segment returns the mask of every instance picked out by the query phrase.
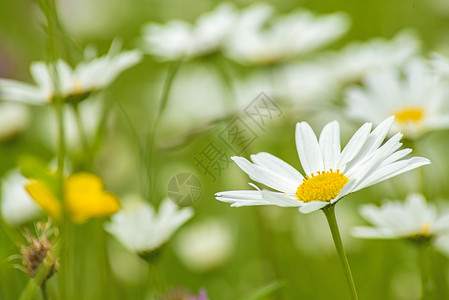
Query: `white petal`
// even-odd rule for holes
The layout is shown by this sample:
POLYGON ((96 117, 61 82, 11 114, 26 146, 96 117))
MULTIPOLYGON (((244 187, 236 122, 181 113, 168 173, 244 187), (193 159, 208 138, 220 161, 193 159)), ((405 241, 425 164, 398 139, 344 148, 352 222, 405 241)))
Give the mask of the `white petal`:
POLYGON ((443 233, 449 233, 449 213, 438 218, 431 229, 432 232, 443 233))
POLYGON ((329 202, 321 201, 313 201, 305 203, 303 202, 302 202, 300 207, 299 210, 301 213, 307 214, 318 210, 330 204, 329 202))
POLYGON ((244 158, 235 156, 231 158, 242 170, 248 174, 251 179, 256 181, 276 190, 287 193, 295 193, 298 185, 298 183, 294 183, 286 177, 270 171, 269 169, 262 168, 257 165, 253 164, 244 158))
POLYGON ((428 159, 420 157, 413 157, 406 160, 402 160, 394 163, 382 168, 377 170, 373 173, 357 186, 356 190, 359 190, 371 185, 373 185, 380 182, 414 169, 421 166, 426 165, 431 163, 428 159))
POLYGON ((250 206, 265 205, 274 205, 284 207, 296 207, 300 205, 300 202, 296 200, 290 198, 281 193, 278 193, 267 191, 241 190, 235 191, 228 191, 220 192, 215 194, 217 200, 224 202, 231 203, 232 207, 250 206))
POLYGON ((323 159, 324 167, 325 172, 331 168, 335 168, 337 160, 340 154, 341 149, 340 146, 340 131, 338 121, 334 121, 327 124, 323 129, 320 135, 319 142, 323 159))
POLYGON ((371 130, 372 124, 370 123, 365 123, 356 132, 349 141, 339 156, 337 164, 336 169, 340 169, 343 170, 348 162, 350 162, 357 155, 364 145, 368 137, 371 130))
POLYGON ((305 122, 300 122, 302 123, 297 123, 296 130, 296 144, 299 157, 302 166, 306 175, 309 175, 315 172, 324 170, 323 161, 319 144, 315 135, 312 129, 309 124, 305 122))
POLYGON ((379 228, 365 227, 356 227, 351 230, 351 235, 358 238, 375 239, 390 239, 395 238, 394 234, 389 230, 385 228, 377 229, 379 228))
POLYGON ((385 120, 374 129, 368 137, 363 147, 358 154, 351 163, 351 165, 357 164, 359 162, 364 159, 377 149, 385 138, 387 134, 390 129, 394 119, 393 115, 385 120))
POLYGON ((268 153, 264 152, 259 153, 251 156, 251 160, 257 165, 273 171, 282 176, 289 177, 289 179, 297 184, 301 182, 304 178, 297 170, 290 165, 279 158, 268 153))

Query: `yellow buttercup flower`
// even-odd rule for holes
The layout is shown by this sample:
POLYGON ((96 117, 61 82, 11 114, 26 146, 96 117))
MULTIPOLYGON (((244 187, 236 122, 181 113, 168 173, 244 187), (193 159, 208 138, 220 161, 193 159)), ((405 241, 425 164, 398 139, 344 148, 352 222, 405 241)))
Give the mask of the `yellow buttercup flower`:
MULTIPOLYGON (((104 190, 104 184, 100 177, 89 173, 78 173, 70 176, 65 180, 64 189, 64 203, 67 214, 72 221, 76 223, 84 223, 90 218, 106 216, 114 213, 118 211, 120 207, 117 197, 111 193, 104 190)), ((62 212, 61 203, 48 186, 44 182, 36 180, 31 180, 25 187, 28 192, 37 204, 48 214, 55 220, 60 220, 62 216, 62 212)))
POLYGON ((61 203, 53 193, 52 191, 44 182, 32 179, 25 185, 25 189, 36 203, 53 219, 58 221, 62 219, 62 214, 61 203))

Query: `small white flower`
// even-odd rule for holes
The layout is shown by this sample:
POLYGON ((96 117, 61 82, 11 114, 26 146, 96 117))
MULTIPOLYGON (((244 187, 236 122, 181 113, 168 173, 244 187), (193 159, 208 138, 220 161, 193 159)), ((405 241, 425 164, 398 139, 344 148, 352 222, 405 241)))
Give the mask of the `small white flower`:
POLYGON ((363 205, 360 210, 360 215, 374 226, 362 226, 353 228, 352 235, 359 238, 376 239, 406 239, 433 238, 449 234, 449 214, 438 216, 434 205, 426 203, 425 198, 420 194, 409 194, 404 202, 396 201, 392 201, 386 202, 379 207, 372 204, 363 205))
POLYGON ((0 141, 6 140, 16 135, 22 131, 25 130, 29 123, 30 119, 30 114, 27 107, 25 105, 18 103, 14 103, 2 102, 0 105, 0 141))
POLYGON ((397 151, 402 145, 400 141, 402 134, 398 133, 382 144, 393 122, 394 117, 389 117, 371 132, 372 123, 366 123, 356 132, 342 151, 340 147, 340 138, 339 125, 337 121, 330 122, 323 129, 318 140, 310 126, 305 122, 298 123, 296 127, 296 144, 300 161, 305 173, 305 177, 291 166, 280 159, 268 153, 260 153, 251 156, 253 163, 241 157, 232 157, 235 163, 254 180, 278 191, 274 192, 265 190, 249 190, 220 192, 216 194, 217 200, 230 203, 234 206, 273 205, 288 207, 300 207, 300 212, 307 213, 318 210, 335 203, 345 196, 349 194, 431 162, 427 158, 415 157, 400 160, 411 152, 411 148, 397 151))
MULTIPOLYGON (((120 73, 139 62, 141 59, 141 53, 135 50, 118 53, 121 46, 114 41, 107 55, 87 61, 82 61, 73 69, 64 60, 59 60, 54 64, 58 78, 59 90, 65 102, 78 102, 86 98, 94 92, 106 87, 117 78, 120 73)), ((34 85, 10 79, 0 79, 0 90, 2 99, 39 105, 51 102, 54 98, 56 94, 51 74, 51 66, 42 61, 37 62, 33 62, 30 67, 31 74, 37 85, 34 85)))
POLYGON ((151 205, 140 200, 131 200, 124 203, 124 207, 117 213, 111 217, 111 222, 105 224, 105 229, 124 245, 128 249, 139 254, 150 253, 160 248, 163 244, 167 242, 177 229, 193 216, 193 210, 190 208, 179 209, 171 200, 167 198, 161 204, 157 214, 151 205))
POLYGON ((183 229, 180 233, 175 242, 175 250, 183 263, 192 270, 199 272, 206 272, 221 266, 229 259, 233 249, 234 243, 234 239, 229 225, 222 221, 214 219, 209 219, 183 229))
POLYGON ((296 11, 286 16, 280 17, 270 21, 273 10, 270 6, 263 4, 256 4, 242 11, 236 26, 229 40, 226 50, 229 56, 239 62, 255 64, 272 64, 295 58, 309 53, 329 44, 346 32, 349 26, 348 18, 343 13, 336 13, 324 16, 317 16, 307 11, 296 11))
POLYGON ((214 10, 201 16, 193 25, 181 20, 173 20, 164 25, 149 23, 143 27, 143 46, 145 51, 158 57, 162 60, 190 59, 196 57, 209 54, 220 50, 228 36, 234 24, 237 17, 237 13, 234 5, 230 3, 223 3, 214 10))
POLYGON ((399 33, 390 41, 383 39, 373 39, 363 43, 359 42, 350 44, 336 54, 329 57, 327 64, 330 71, 341 84, 345 84, 359 82, 366 74, 378 69, 388 67, 400 67, 411 58, 417 55, 420 47, 420 42, 410 31, 404 31, 399 33))
POLYGON ((424 61, 415 59, 405 65, 403 74, 394 68, 389 68, 371 73, 364 80, 365 88, 355 87, 347 90, 348 114, 356 120, 368 120, 377 124, 389 116, 395 115, 393 130, 403 132, 407 138, 415 138, 428 131, 449 127, 449 110, 446 103, 448 95, 448 90, 437 75, 431 73, 431 71, 424 61))
POLYGON ((6 174, 2 182, 2 192, 1 211, 3 218, 9 225, 16 226, 36 218, 43 213, 42 211, 25 190, 24 186, 28 179, 21 175, 19 169, 13 169, 6 174))

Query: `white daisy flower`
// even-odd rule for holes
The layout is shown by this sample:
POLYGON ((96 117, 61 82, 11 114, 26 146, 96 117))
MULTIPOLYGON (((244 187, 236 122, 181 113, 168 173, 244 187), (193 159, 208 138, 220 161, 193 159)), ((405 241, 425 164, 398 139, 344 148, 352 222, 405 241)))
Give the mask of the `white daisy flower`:
POLYGON ((362 226, 353 228, 352 235, 359 238, 376 239, 428 239, 439 236, 449 234, 449 214, 438 216, 434 205, 426 203, 424 196, 420 194, 409 194, 404 202, 396 201, 390 201, 383 204, 379 207, 372 204, 363 205, 360 209, 360 215, 374 226, 362 226))
POLYGON ((24 130, 25 130, 29 123, 30 119, 30 113, 28 109, 25 105, 19 103, 3 102, 0 105, 0 141, 7 140, 15 136, 24 130))
POLYGON ((350 44, 337 53, 327 58, 327 63, 328 69, 339 82, 344 85, 350 83, 359 82, 366 74, 378 69, 388 67, 399 67, 418 54, 420 47, 420 42, 412 32, 408 31, 404 31, 399 33, 390 40, 382 39, 381 38, 373 39, 363 43, 359 42, 350 44))
MULTIPOLYGON (((55 67, 58 77, 59 89, 64 101, 76 103, 83 100, 89 96, 94 92, 106 87, 117 78, 120 73, 141 61, 141 53, 135 50, 123 52, 119 53, 120 47, 119 43, 114 41, 107 55, 90 60, 82 61, 73 69, 64 60, 59 60, 55 63, 55 67)), ((30 104, 41 105, 51 102, 55 97, 55 90, 51 74, 51 66, 44 62, 38 61, 31 64, 30 68, 31 74, 37 85, 34 85, 10 79, 0 79, 0 90, 2 99, 22 102, 30 104)))
POLYGON ((143 44, 144 50, 148 53, 156 56, 163 60, 168 60, 189 59, 219 51, 232 29, 237 17, 236 7, 230 3, 223 3, 214 10, 201 16, 193 25, 181 20, 173 20, 164 25, 149 23, 143 27, 143 44))
POLYGON ((157 214, 152 206, 146 202, 139 200, 132 199, 131 201, 125 201, 122 209, 111 217, 111 222, 105 224, 105 229, 110 233, 128 249, 133 252, 143 255, 151 253, 159 249, 163 244, 167 242, 177 229, 193 216, 193 210, 190 208, 185 208, 179 209, 171 200, 167 198, 161 204, 157 214))
POLYGON ((348 115, 358 120, 368 120, 378 124, 387 117, 394 115, 395 121, 392 130, 403 132, 407 138, 415 138, 428 131, 449 127, 449 110, 446 103, 448 94, 448 90, 437 75, 433 74, 425 62, 417 58, 405 64, 403 74, 393 68, 389 68, 368 74, 364 81, 365 87, 353 87, 347 91, 348 115))
POLYGON ((341 13, 336 13, 324 16, 317 16, 307 11, 296 11, 288 15, 270 20, 273 10, 270 6, 263 4, 256 4, 248 8, 242 12, 236 27, 229 39, 226 49, 227 54, 233 59, 241 63, 260 64, 272 64, 291 59, 304 55, 323 47, 334 41, 347 31, 349 24, 347 16, 341 13))
POLYGON ((32 220, 36 218, 42 214, 42 210, 38 206, 25 190, 24 186, 28 179, 21 175, 20 171, 17 169, 13 169, 6 174, 2 181, 1 196, 1 210, 2 216, 6 223, 12 226, 16 226, 32 220))
POLYGON ((389 117, 371 132, 372 124, 367 122, 356 132, 341 152, 340 145, 340 133, 338 121, 329 122, 323 129, 318 140, 309 124, 305 122, 298 123, 296 127, 296 144, 300 161, 305 173, 305 177, 291 166, 280 159, 268 153, 260 153, 251 156, 252 163, 242 157, 232 157, 235 163, 254 180, 278 191, 256 190, 230 191, 216 193, 217 200, 230 203, 233 207, 260 205, 274 205, 286 207, 300 207, 300 212, 309 213, 334 204, 344 196, 431 162, 427 158, 415 157, 400 160, 411 152, 411 148, 397 151, 402 145, 400 141, 402 134, 398 133, 382 144, 393 122, 394 117, 389 117))
POLYGON ((234 237, 229 225, 222 221, 215 219, 207 219, 182 230, 175 241, 175 250, 182 262, 190 269, 197 272, 206 272, 212 270, 221 266, 228 261, 232 253, 234 247, 235 241, 234 237))

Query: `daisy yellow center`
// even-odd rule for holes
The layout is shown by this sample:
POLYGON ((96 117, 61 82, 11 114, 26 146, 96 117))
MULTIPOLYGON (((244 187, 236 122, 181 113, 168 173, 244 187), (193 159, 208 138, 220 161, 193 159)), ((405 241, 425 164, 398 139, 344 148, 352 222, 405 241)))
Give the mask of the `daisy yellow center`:
POLYGON ((78 78, 77 77, 74 81, 73 86, 75 95, 76 94, 81 94, 83 91, 83 86, 81 80, 78 78))
POLYGON ((397 111, 394 115, 395 115, 395 120, 400 123, 414 122, 415 123, 421 122, 424 118, 425 113, 423 108, 421 107, 408 107, 397 111))
POLYGON ((431 228, 431 224, 427 221, 428 222, 424 222, 421 227, 421 234, 425 236, 429 235, 430 230, 431 228))
POLYGON ((300 186, 298 186, 296 193, 298 200, 306 202, 317 201, 330 201, 336 197, 339 193, 343 187, 349 180, 345 175, 338 170, 337 169, 335 173, 331 168, 329 171, 318 171, 317 174, 312 174, 304 179, 300 186))

